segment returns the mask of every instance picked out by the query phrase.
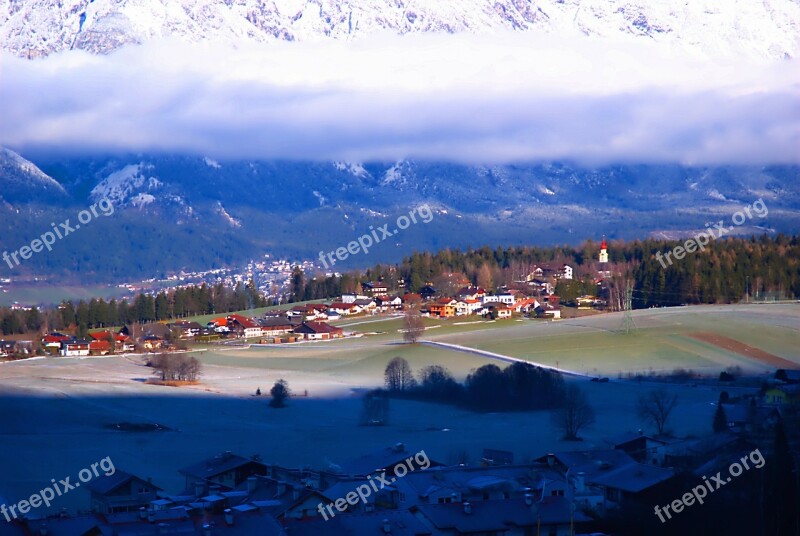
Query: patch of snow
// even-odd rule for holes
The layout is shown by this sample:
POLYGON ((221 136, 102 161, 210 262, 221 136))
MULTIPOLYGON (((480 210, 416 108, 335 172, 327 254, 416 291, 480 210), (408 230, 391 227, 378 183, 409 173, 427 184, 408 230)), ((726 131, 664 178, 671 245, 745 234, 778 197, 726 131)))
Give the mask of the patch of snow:
POLYGON ((320 206, 325 206, 327 199, 318 191, 314 190, 313 192, 312 190, 312 194, 318 199, 320 206))
POLYGON ((208 157, 204 157, 203 162, 208 166, 215 169, 219 169, 222 167, 219 162, 215 160, 208 157))
POLYGON ((370 177, 369 172, 364 168, 362 163, 356 163, 340 161, 333 164, 337 170, 342 171, 349 173, 355 177, 360 178, 366 178, 370 177))
POLYGON ((154 166, 142 163, 127 165, 121 169, 112 173, 92 189, 90 197, 95 200, 106 198, 116 205, 122 205, 141 190, 151 191, 159 188, 163 185, 157 178, 153 177, 146 178, 143 172, 152 169, 154 166))
POLYGON ((140 193, 129 199, 130 203, 133 207, 140 208, 153 203, 157 200, 153 195, 145 193, 140 193))
MULTIPOLYGON (((219 200, 216 205, 216 212, 230 225, 235 228, 241 227, 241 221, 231 216, 226 210, 219 200)), ((189 209, 189 214, 191 214, 191 209, 189 209)))

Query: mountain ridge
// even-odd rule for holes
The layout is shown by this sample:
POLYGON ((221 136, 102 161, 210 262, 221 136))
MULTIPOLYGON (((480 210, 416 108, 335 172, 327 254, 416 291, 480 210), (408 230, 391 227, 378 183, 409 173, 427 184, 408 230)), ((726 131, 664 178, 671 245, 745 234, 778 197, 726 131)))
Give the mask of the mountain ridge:
POLYGON ((800 4, 791 0, 774 0, 769 3, 740 0, 678 4, 623 0, 483 0, 470 1, 446 0, 422 4, 406 1, 353 0, 348 2, 337 0, 210 0, 203 2, 160 0, 145 2, 134 0, 34 0, 27 2, 0 0, 0 47, 16 55, 31 58, 74 49, 104 54, 127 44, 135 44, 158 38, 172 37, 191 42, 211 40, 231 43, 288 41, 351 40, 382 32, 398 34, 425 33, 492 32, 507 30, 551 34, 641 38, 678 45, 700 54, 756 57, 774 59, 797 57, 800 46, 800 4))

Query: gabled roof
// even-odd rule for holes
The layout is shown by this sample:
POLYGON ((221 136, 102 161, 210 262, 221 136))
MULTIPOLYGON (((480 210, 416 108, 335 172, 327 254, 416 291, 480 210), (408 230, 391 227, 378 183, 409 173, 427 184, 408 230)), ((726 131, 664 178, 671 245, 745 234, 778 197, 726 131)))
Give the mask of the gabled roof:
POLYGON ((161 490, 161 488, 143 479, 129 473, 117 469, 112 475, 108 476, 102 475, 86 483, 86 487, 91 491, 100 494, 106 494, 116 489, 130 481, 134 480, 148 484, 157 490, 161 490))
POLYGON ((205 479, 210 478, 237 468, 238 468, 257 461, 228 452, 224 452, 216 456, 183 468, 179 470, 179 473, 186 475, 205 479))
POLYGON ((294 329, 294 333, 339 333, 343 331, 342 329, 324 322, 306 321, 294 329))
POLYGON ((232 320, 240 325, 245 329, 252 328, 257 328, 258 326, 253 320, 247 317, 240 315, 236 314, 232 314, 228 316, 229 321, 232 320))
POLYGON ((588 479, 589 482, 609 488, 618 489, 631 493, 638 493, 663 482, 673 477, 675 472, 671 469, 639 463, 634 463, 603 473, 599 473, 588 479))

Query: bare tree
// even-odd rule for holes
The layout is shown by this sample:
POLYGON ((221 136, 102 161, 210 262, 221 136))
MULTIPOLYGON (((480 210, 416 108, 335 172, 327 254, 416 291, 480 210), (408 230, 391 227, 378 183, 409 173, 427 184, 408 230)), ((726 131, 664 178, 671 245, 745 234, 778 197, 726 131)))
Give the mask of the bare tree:
POLYGON ((564 439, 569 440, 577 440, 579 431, 584 427, 594 423, 595 419, 594 411, 582 390, 577 385, 569 384, 565 386, 563 406, 553 412, 553 417, 554 424, 561 428, 564 432, 564 439))
POLYGON ((424 325, 421 314, 419 301, 411 301, 406 306, 404 317, 404 340, 406 343, 415 344, 424 331, 424 325))
POLYGON ((407 360, 401 357, 394 357, 388 363, 385 370, 385 382, 386 388, 390 391, 405 391, 413 388, 416 384, 413 374, 412 369, 407 360))
POLYGON ((166 353, 160 353, 152 357, 148 363, 154 370, 154 374, 160 377, 161 381, 187 381, 192 382, 196 381, 201 372, 202 366, 200 362, 194 357, 187 355, 181 355, 166 353))
POLYGON ((666 423, 670 414, 677 404, 678 398, 676 394, 671 394, 665 389, 657 389, 641 396, 638 401, 637 410, 639 417, 646 421, 651 421, 656 427, 660 436, 664 433, 666 423))

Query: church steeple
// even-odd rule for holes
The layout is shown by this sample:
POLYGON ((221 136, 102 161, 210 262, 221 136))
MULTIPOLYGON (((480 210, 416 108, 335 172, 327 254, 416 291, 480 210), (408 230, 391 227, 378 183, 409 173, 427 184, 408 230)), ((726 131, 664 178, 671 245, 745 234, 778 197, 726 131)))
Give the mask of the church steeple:
POLYGON ((603 264, 608 263, 608 260, 607 243, 605 238, 604 235, 601 244, 601 249, 599 255, 599 262, 603 264))

